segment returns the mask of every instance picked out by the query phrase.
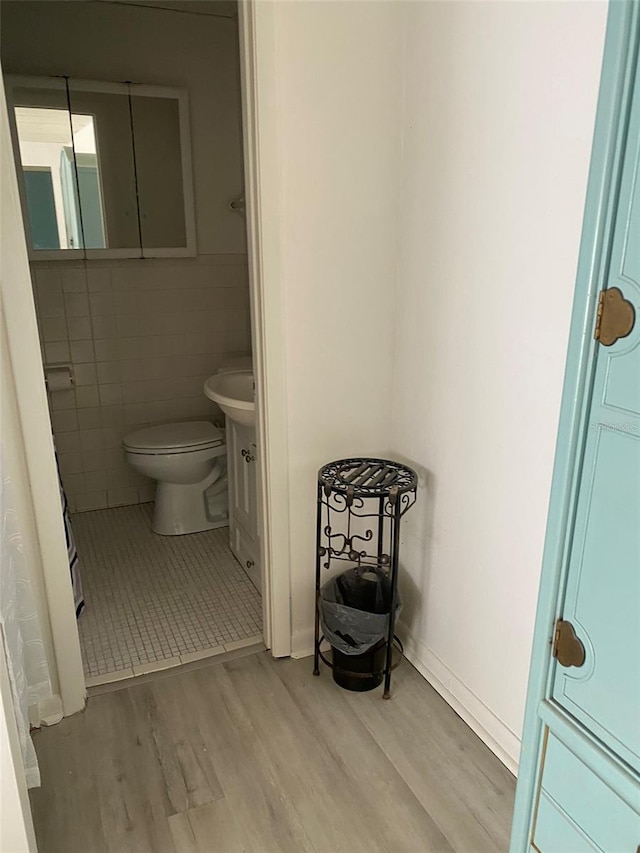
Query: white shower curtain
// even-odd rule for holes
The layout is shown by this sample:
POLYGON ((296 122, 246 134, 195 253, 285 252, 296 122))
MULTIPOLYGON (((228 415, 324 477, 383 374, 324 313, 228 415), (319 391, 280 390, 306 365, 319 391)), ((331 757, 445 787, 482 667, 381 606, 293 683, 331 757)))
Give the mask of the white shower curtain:
POLYGON ((51 698, 52 690, 48 666, 35 601, 32 583, 23 553, 19 519, 16 512, 11 479, 8 474, 5 462, 4 449, 0 446, 0 626, 3 634, 21 748, 28 786, 33 788, 41 783, 36 755, 30 735, 29 718, 29 708, 51 698))

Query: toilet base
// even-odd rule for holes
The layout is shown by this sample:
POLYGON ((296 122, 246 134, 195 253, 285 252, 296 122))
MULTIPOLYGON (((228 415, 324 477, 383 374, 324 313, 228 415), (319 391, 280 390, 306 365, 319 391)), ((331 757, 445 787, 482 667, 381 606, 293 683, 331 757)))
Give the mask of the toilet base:
POLYGON ((213 521, 207 516, 205 498, 201 484, 178 484, 162 482, 158 482, 156 491, 155 504, 151 528, 154 533, 165 536, 183 535, 215 529, 228 526, 228 514, 213 521))

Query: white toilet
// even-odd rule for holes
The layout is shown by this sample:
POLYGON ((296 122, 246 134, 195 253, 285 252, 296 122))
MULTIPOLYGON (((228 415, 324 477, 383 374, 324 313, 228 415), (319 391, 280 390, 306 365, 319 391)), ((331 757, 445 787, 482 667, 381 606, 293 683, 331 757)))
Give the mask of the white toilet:
POLYGON ((157 481, 152 530, 160 535, 181 535, 228 526, 227 462, 224 432, 206 420, 165 424, 144 428, 128 434, 123 438, 123 446, 128 463, 134 470, 157 481))

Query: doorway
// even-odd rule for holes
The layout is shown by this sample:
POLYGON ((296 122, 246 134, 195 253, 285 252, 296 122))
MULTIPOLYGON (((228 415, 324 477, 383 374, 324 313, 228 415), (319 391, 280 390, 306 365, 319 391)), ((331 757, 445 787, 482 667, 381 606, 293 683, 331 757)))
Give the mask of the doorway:
MULTIPOLYGON (((265 461, 266 454, 259 454, 259 464, 261 469, 259 477, 259 498, 261 525, 260 548, 262 554, 266 556, 262 559, 265 567, 265 573, 263 586, 264 592, 264 601, 265 622, 264 631, 267 645, 272 647, 273 653, 279 655, 288 654, 290 633, 288 622, 288 580, 275 581, 270 577, 269 566, 269 539, 267 527, 272 522, 272 517, 265 502, 265 495, 269 493, 268 474, 262 470, 268 467, 265 461), (279 585, 286 591, 285 596, 279 600, 277 606, 273 607, 274 587, 279 585), (273 627, 276 621, 275 612, 279 611, 284 618, 280 620, 278 630, 274 632, 273 627), (275 633, 279 641, 273 642, 272 637, 275 633)), ((260 350, 264 340, 264 325, 261 318, 261 304, 257 296, 260 286, 260 276, 259 271, 260 263, 255 247, 255 239, 250 234, 248 254, 251 268, 251 289, 252 301, 254 349, 256 382, 259 390, 264 387, 264 394, 259 394, 258 407, 258 433, 261 438, 268 433, 263 413, 266 409, 267 393, 267 387, 262 385, 265 370, 264 359, 261 355, 260 350), (255 326, 260 326, 261 332, 256 332, 255 326)), ((59 610, 50 599, 50 616, 53 629, 61 635, 65 636, 67 642, 72 644, 77 643, 77 632, 75 622, 71 622, 71 614, 68 607, 59 610)), ((66 594, 69 586, 68 569, 58 560, 56 566, 52 563, 44 568, 50 574, 47 578, 47 590, 57 589, 66 594)), ((77 538, 82 541, 84 534, 84 527, 92 527, 89 523, 89 516, 93 513, 103 512, 107 513, 114 512, 121 514, 128 512, 134 512, 141 514, 142 510, 129 510, 127 506, 113 507, 90 507, 85 504, 82 514, 86 518, 80 518, 77 528, 77 538)), ((81 675, 77 670, 77 657, 75 663, 71 657, 64 659, 62 655, 56 654, 56 662, 60 671, 66 673, 67 679, 77 687, 79 683, 81 675)), ((42 472, 42 480, 39 472, 32 468, 34 494, 42 487, 47 473, 50 480, 51 466, 49 472, 42 472)), ((249 216, 259 216, 259 212, 251 208, 252 193, 248 186, 247 190, 250 211, 249 216)), ((63 413, 68 410, 61 408, 53 411, 58 413, 58 420, 65 420, 68 416, 63 413)), ((93 548, 94 553, 105 551, 100 545, 100 537, 98 536, 93 548)), ((252 143, 245 138, 245 151, 252 152, 252 143)), ((246 69, 243 69, 243 85, 246 85, 247 78, 246 69)), ((97 276, 93 276, 94 284, 101 277, 105 280, 102 272, 97 276)), ((65 703, 65 711, 68 707, 76 710, 74 703, 65 703)), ((16 379, 20 383, 20 367, 16 368, 16 379)), ((249 58, 243 53, 243 62, 250 64, 249 58)), ((23 304, 29 300, 26 294, 22 294, 22 300, 23 304)), ((37 345, 35 341, 31 341, 32 351, 37 345)), ((86 484, 86 475, 92 472, 82 471, 86 484)), ((87 448, 82 453, 91 453, 91 449, 87 448)), ((245 121, 247 114, 247 106, 245 102, 245 121)), ((144 504, 139 503, 131 506, 143 506, 144 504)), ((185 12, 174 12, 175 14, 181 15, 185 12)), ((76 317, 72 319, 82 320, 82 317, 76 317)), ((119 658, 114 657, 114 662, 118 662, 119 658)), ((61 691, 65 694, 65 690, 61 685, 61 691)), ((247 165, 247 172, 252 171, 247 165)), ((160 265, 152 267, 157 270, 160 265)), ((125 486, 115 488, 131 488, 125 486)), ((61 531, 58 524, 57 532, 61 531)), ((237 212, 232 214, 237 218, 237 212)), ((168 545, 167 550, 173 550, 168 545)), ((50 597, 55 599, 55 593, 50 597)), ((87 288, 89 293, 98 291, 91 291, 87 288)), ((100 429, 109 429, 101 426, 100 429)), ((164 14, 170 14, 167 10, 164 14)), ((177 655, 171 655, 173 659, 177 655)), ((87 279, 88 283, 92 276, 87 279)), ((8 315, 11 309, 9 306, 8 315)), ((26 451, 29 453, 29 446, 26 451)), ((50 507, 49 512, 54 508, 50 507)), ((52 486, 49 481, 48 486, 52 486)), ((136 14, 140 11, 139 7, 136 14)), ((105 268, 109 265, 105 264, 105 268)))

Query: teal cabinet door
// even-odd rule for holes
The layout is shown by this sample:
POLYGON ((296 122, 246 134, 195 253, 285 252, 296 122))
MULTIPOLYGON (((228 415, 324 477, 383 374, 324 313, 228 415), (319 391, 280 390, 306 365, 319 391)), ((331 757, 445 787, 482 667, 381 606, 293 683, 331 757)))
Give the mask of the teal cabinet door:
POLYGON ((633 104, 629 123, 606 287, 613 290, 603 296, 602 335, 596 351, 596 364, 574 531, 571 546, 563 619, 570 621, 586 652, 582 667, 564 667, 556 663, 553 678, 553 699, 629 764, 640 771, 640 70, 636 70, 633 104), (613 336, 624 335, 613 342, 608 335, 613 317, 613 336))
POLYGON ((544 764, 537 808, 537 817, 533 833, 533 848, 545 853, 635 853, 640 839, 640 819, 634 808, 586 765, 554 735, 548 734, 546 742, 544 764))
POLYGON ((601 85, 583 230, 535 630, 510 853, 640 853, 640 63, 640 0, 610 3, 601 85))

